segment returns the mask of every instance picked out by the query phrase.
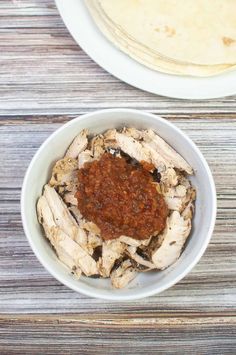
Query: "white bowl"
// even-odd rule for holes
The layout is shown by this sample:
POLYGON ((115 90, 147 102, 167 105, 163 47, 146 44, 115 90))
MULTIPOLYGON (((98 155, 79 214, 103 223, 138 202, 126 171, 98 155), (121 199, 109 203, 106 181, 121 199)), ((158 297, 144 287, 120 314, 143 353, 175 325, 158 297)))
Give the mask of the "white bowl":
POLYGON ((215 187, 211 172, 206 161, 197 147, 182 131, 169 122, 155 115, 136 110, 122 109, 109 109, 87 114, 76 118, 64 125, 51 135, 41 146, 31 161, 25 176, 22 189, 21 204, 21 210, 24 229, 29 242, 35 254, 44 267, 60 282, 74 290, 90 296, 112 300, 130 300, 143 298, 165 290, 179 281, 194 267, 203 254, 208 244, 214 228, 216 213, 216 194, 215 187), (163 271, 156 272, 142 273, 125 288, 118 290, 112 288, 108 279, 95 279, 86 277, 76 280, 59 261, 42 232, 41 227, 38 222, 35 208, 37 200, 41 194, 43 187, 50 175, 53 164, 63 156, 68 146, 76 135, 83 129, 87 128, 93 133, 97 134, 111 128, 118 128, 125 126, 131 126, 141 129, 152 128, 182 155, 194 169, 195 174, 192 178, 192 182, 197 191, 196 209, 191 233, 186 246, 180 258, 175 264, 163 271))

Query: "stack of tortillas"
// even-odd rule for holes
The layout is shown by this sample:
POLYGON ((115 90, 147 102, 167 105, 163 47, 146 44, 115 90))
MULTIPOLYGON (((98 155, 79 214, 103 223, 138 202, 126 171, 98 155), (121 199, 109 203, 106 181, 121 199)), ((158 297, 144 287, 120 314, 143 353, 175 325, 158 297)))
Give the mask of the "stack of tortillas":
POLYGON ((134 59, 148 67, 162 72, 179 75, 207 76, 214 75, 233 68, 236 64, 236 0, 86 0, 87 6, 96 24, 107 38, 120 49, 134 59))

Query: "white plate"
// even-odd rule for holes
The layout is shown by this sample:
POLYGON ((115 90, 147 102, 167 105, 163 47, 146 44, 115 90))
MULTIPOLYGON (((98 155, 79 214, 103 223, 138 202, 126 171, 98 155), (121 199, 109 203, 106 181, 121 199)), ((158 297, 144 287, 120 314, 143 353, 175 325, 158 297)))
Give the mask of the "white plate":
POLYGON ((129 84, 146 91, 160 95, 176 98, 191 99, 205 99, 216 98, 236 94, 236 70, 212 77, 204 78, 187 77, 164 74, 147 68, 134 60, 111 44, 98 29, 94 23, 87 10, 83 0, 55 0, 57 6, 66 26, 76 41, 91 58, 107 71, 123 81, 129 84))

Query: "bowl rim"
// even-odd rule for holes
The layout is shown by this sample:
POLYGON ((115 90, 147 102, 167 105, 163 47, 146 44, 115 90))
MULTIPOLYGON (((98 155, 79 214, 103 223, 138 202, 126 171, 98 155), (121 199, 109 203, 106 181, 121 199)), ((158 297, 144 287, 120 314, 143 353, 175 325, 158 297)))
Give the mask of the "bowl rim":
POLYGON ((75 117, 58 128, 44 140, 34 155, 26 171, 23 182, 21 192, 21 215, 24 232, 27 239, 36 257, 43 266, 56 280, 73 290, 84 295, 101 299, 115 301, 129 301, 136 300, 154 295, 166 290, 177 283, 186 276, 199 261, 206 249, 213 233, 216 219, 217 207, 217 203, 215 183, 210 169, 206 160, 197 145, 189 138, 185 132, 180 129, 174 124, 161 117, 158 115, 147 112, 143 110, 123 108, 111 108, 109 109, 105 109, 97 110, 75 117), (32 168, 45 147, 55 136, 66 128, 73 125, 76 121, 85 120, 91 116, 104 114, 102 113, 122 113, 142 115, 147 118, 149 117, 163 123, 168 127, 177 132, 185 138, 190 146, 197 154, 205 170, 211 188, 210 193, 212 209, 209 227, 203 242, 199 251, 189 265, 180 273, 170 281, 161 286, 156 285, 154 289, 144 290, 140 289, 135 295, 109 294, 99 294, 99 290, 92 292, 79 286, 75 286, 68 280, 62 277, 59 272, 55 271, 48 262, 45 261, 43 254, 36 248, 28 226, 27 218, 25 213, 26 199, 26 190, 29 178, 32 168))

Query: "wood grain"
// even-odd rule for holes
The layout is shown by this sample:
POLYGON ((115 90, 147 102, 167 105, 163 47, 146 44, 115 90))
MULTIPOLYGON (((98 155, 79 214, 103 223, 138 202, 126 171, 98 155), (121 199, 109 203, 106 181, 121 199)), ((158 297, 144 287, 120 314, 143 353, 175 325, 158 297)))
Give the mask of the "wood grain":
POLYGON ((141 316, 127 317, 114 316, 112 318, 105 317, 101 314, 98 321, 92 317, 70 316, 54 316, 41 318, 39 317, 22 317, 8 318, 6 323, 4 318, 0 318, 0 325, 2 333, 6 339, 16 334, 11 343, 4 342, 7 354, 12 350, 18 353, 27 353, 36 354, 40 346, 40 353, 55 354, 124 354, 183 354, 183 348, 186 354, 232 354, 232 343, 235 337, 235 328, 232 332, 232 327, 235 326, 236 318, 230 316, 226 318, 209 315, 203 316, 199 314, 197 318, 190 316, 181 316, 167 317, 161 314, 156 317, 152 316, 141 316), (194 343, 191 338, 195 339, 194 343))
POLYGON ((131 87, 108 74, 89 58, 72 39, 62 22, 52 0, 0 0, 0 185, 0 354, 199 354, 236 354, 236 348, 236 183, 236 96, 216 100, 200 101, 175 100, 146 93, 131 87), (111 107, 127 107, 143 109, 163 116, 185 131, 201 149, 211 167, 217 187, 218 211, 215 230, 209 246, 201 260, 191 273, 175 286, 159 295, 138 301, 118 303, 94 299, 73 292, 51 277, 36 259, 27 242, 22 228, 20 212, 20 194, 24 173, 32 157, 40 145, 54 130, 77 115, 97 109, 111 107))

